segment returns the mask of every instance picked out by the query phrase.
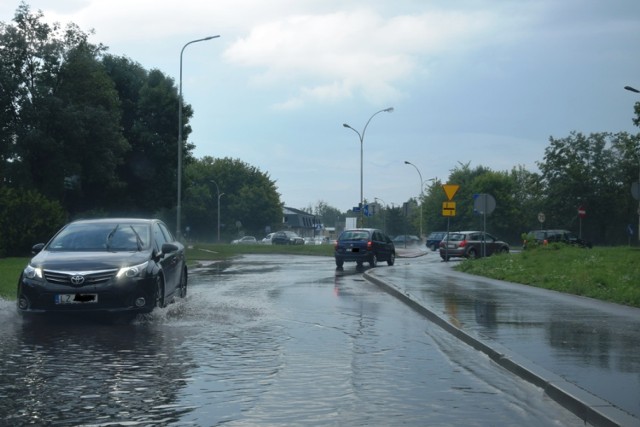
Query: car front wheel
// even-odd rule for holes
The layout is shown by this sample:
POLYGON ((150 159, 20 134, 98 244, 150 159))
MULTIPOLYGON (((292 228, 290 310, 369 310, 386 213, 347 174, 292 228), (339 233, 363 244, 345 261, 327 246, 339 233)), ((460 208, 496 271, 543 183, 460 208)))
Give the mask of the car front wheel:
POLYGON ((164 294, 164 282, 163 278, 160 275, 156 277, 156 291, 155 300, 156 302, 155 306, 159 308, 161 308, 165 307, 164 294))
POLYGON ((185 271, 183 271, 180 278, 179 289, 179 297, 184 299, 187 295, 187 275, 185 271))

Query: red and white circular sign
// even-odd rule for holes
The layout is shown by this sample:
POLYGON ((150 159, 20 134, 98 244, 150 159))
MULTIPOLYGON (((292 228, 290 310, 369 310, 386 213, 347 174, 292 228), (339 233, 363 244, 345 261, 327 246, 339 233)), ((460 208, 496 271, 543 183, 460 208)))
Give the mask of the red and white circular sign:
POLYGON ((581 205, 578 209, 578 215, 580 218, 584 218, 586 215, 586 211, 584 207, 582 206, 581 205))

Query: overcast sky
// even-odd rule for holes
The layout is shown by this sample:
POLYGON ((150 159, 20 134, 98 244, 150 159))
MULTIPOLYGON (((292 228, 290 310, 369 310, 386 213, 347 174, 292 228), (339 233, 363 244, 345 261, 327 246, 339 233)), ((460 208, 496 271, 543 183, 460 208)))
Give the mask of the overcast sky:
MULTIPOLYGON (((105 44, 112 54, 126 56, 148 69, 156 68, 179 81, 180 51, 186 42, 217 34, 220 38, 191 45, 184 50, 182 87, 185 101, 194 107, 190 141, 196 145, 195 155, 236 158, 260 169, 275 180, 284 205, 302 209, 322 201, 343 211, 357 205, 360 198, 360 141, 356 133, 342 126, 344 122, 361 132, 371 115, 392 106, 395 112, 376 114, 367 128, 364 140, 364 198, 397 205, 421 193, 419 173, 404 160, 414 163, 425 181, 436 177, 444 182, 458 164, 480 165, 503 172, 520 165, 537 172, 536 162, 541 161, 550 136, 561 138, 572 132, 639 132, 632 124, 633 106, 640 96, 622 89, 626 84, 640 88, 640 0, 438 0, 218 0, 214 1, 100 0, 30 0, 32 11, 43 10, 47 21, 72 22, 84 30, 96 30, 91 42, 105 44)), ((20 2, 7 0, 0 3, 0 21, 10 22, 20 2)))

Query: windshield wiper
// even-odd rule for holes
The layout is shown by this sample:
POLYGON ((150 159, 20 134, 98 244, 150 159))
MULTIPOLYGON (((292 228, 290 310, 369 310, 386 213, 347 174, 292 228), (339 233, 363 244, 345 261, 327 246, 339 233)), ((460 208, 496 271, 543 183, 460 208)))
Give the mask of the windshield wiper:
POLYGON ((119 224, 117 224, 108 235, 106 241, 106 249, 109 250, 111 245, 111 241, 114 235, 118 229, 119 228, 119 224))
POLYGON ((143 243, 138 233, 131 224, 130 227, 135 235, 136 236, 136 240, 137 246, 138 251, 141 251, 143 246, 143 243))

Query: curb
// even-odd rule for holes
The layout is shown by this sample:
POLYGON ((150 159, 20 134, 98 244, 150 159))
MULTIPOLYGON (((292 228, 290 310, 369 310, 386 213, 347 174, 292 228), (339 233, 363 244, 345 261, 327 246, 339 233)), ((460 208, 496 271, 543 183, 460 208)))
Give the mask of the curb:
POLYGON ((362 274, 365 279, 382 288, 390 294, 398 298, 431 321, 475 349, 484 353, 497 364, 533 384, 543 389, 549 397, 587 423, 596 426, 633 426, 638 425, 638 419, 612 405, 612 404, 565 380, 561 377, 537 365, 497 343, 488 344, 460 329, 419 302, 410 293, 391 283, 374 276, 375 269, 369 269, 362 274))

